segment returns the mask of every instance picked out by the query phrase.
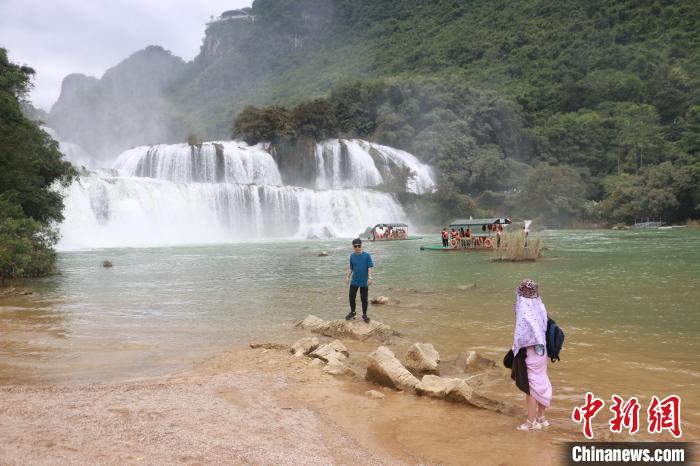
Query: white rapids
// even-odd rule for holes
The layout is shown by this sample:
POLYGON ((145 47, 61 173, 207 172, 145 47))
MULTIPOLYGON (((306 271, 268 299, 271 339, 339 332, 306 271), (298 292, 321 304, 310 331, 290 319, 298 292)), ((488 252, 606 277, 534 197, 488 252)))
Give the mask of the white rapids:
POLYGON ((420 194, 435 188, 431 169, 406 152, 358 140, 335 140, 323 141, 316 148, 317 173, 313 189, 284 185, 277 163, 263 145, 250 146, 240 141, 207 142, 198 147, 181 144, 137 147, 124 152, 117 157, 110 168, 86 172, 66 190, 64 219, 58 248, 65 250, 110 247, 145 247, 190 244, 209 244, 283 238, 354 237, 368 226, 383 222, 406 221, 405 213, 392 192, 370 189, 391 183, 404 182, 403 190, 420 194))

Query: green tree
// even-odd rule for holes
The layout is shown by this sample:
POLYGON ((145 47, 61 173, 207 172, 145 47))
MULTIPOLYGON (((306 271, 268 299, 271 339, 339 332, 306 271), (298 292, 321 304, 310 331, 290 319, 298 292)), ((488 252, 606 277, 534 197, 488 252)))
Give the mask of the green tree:
POLYGON ((6 50, 0 48, 0 280, 9 277, 36 276, 50 272, 55 257, 52 248, 58 237, 51 225, 63 219, 63 200, 59 187, 68 185, 78 174, 70 163, 64 160, 56 142, 33 122, 26 118, 21 111, 23 99, 30 86, 30 79, 34 72, 31 68, 15 65, 8 60, 6 50))
POLYGON ((241 138, 247 143, 252 145, 261 142, 274 142, 281 138, 291 135, 288 110, 283 107, 278 106, 274 106, 266 108, 259 108, 252 106, 248 106, 235 118, 232 134, 234 138, 241 138))
POLYGON ((636 217, 644 215, 640 200, 642 196, 643 189, 640 176, 625 174, 607 176, 603 181, 605 193, 605 197, 602 203, 602 207, 603 215, 613 223, 633 223, 636 217))
POLYGON ((580 173, 575 168, 565 165, 554 166, 547 163, 540 163, 529 172, 525 180, 519 202, 523 213, 526 217, 537 219, 539 223, 550 226, 559 226, 569 224, 577 220, 580 216, 586 199, 585 194, 586 188, 580 173))

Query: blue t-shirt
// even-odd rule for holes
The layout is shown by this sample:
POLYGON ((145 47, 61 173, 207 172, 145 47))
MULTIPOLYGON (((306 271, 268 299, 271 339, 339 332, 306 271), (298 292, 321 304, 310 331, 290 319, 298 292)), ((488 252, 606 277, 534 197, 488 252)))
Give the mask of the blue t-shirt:
POLYGON ((368 287, 368 269, 374 267, 370 254, 363 251, 359 255, 354 253, 350 254, 350 267, 352 270, 352 277, 351 284, 360 287, 368 287))

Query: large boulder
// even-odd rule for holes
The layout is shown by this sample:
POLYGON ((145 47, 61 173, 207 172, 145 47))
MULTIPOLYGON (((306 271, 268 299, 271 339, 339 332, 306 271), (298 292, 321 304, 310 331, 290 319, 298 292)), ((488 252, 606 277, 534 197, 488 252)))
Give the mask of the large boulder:
POLYGON ((317 349, 320 343, 317 337, 306 337, 308 338, 303 338, 294 343, 290 349, 290 353, 297 357, 307 355, 316 349, 317 349))
POLYGON ((309 354, 310 357, 320 359, 325 362, 338 361, 344 361, 349 355, 349 353, 345 346, 338 340, 336 340, 331 343, 319 347, 309 354))
POLYGON ((372 320, 368 323, 359 320, 355 321, 337 320, 325 321, 313 315, 309 315, 302 321, 296 324, 297 326, 315 333, 333 338, 349 338, 364 341, 368 339, 374 339, 384 342, 389 341, 393 333, 392 328, 383 323, 372 320))
POLYGON ((463 372, 476 372, 496 367, 497 366, 494 361, 484 357, 475 351, 467 351, 458 354, 455 363, 457 369, 463 372))
POLYGON ((428 343, 414 343, 407 352, 405 358, 405 364, 407 369, 414 374, 418 375, 425 374, 438 374, 439 372, 438 366, 440 359, 439 354, 432 344, 428 343))
POLYGON ((474 389, 476 384, 472 384, 469 379, 447 378, 431 375, 425 375, 421 381, 416 385, 415 390, 417 394, 468 404, 479 408, 491 410, 504 413, 505 407, 501 402, 489 398, 479 393, 474 389))
POLYGON ((368 357, 367 364, 366 379, 384 386, 396 389, 400 389, 413 391, 419 380, 405 368, 390 349, 384 346, 380 346, 372 353, 368 357))

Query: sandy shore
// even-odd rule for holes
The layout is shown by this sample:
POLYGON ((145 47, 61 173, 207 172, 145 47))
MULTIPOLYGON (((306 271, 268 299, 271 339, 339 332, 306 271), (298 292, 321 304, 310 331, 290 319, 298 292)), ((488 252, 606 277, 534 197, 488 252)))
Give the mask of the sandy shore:
POLYGON ((235 349, 201 363, 192 373, 167 378, 116 384, 64 385, 0 385, 0 457, 3 464, 419 464, 555 464, 559 452, 556 426, 547 432, 523 433, 514 431, 515 418, 438 400, 425 399, 377 387, 353 378, 328 376, 304 358, 295 358, 282 351, 255 349, 235 349), (381 390, 386 398, 373 400, 364 393, 369 389, 381 390))

